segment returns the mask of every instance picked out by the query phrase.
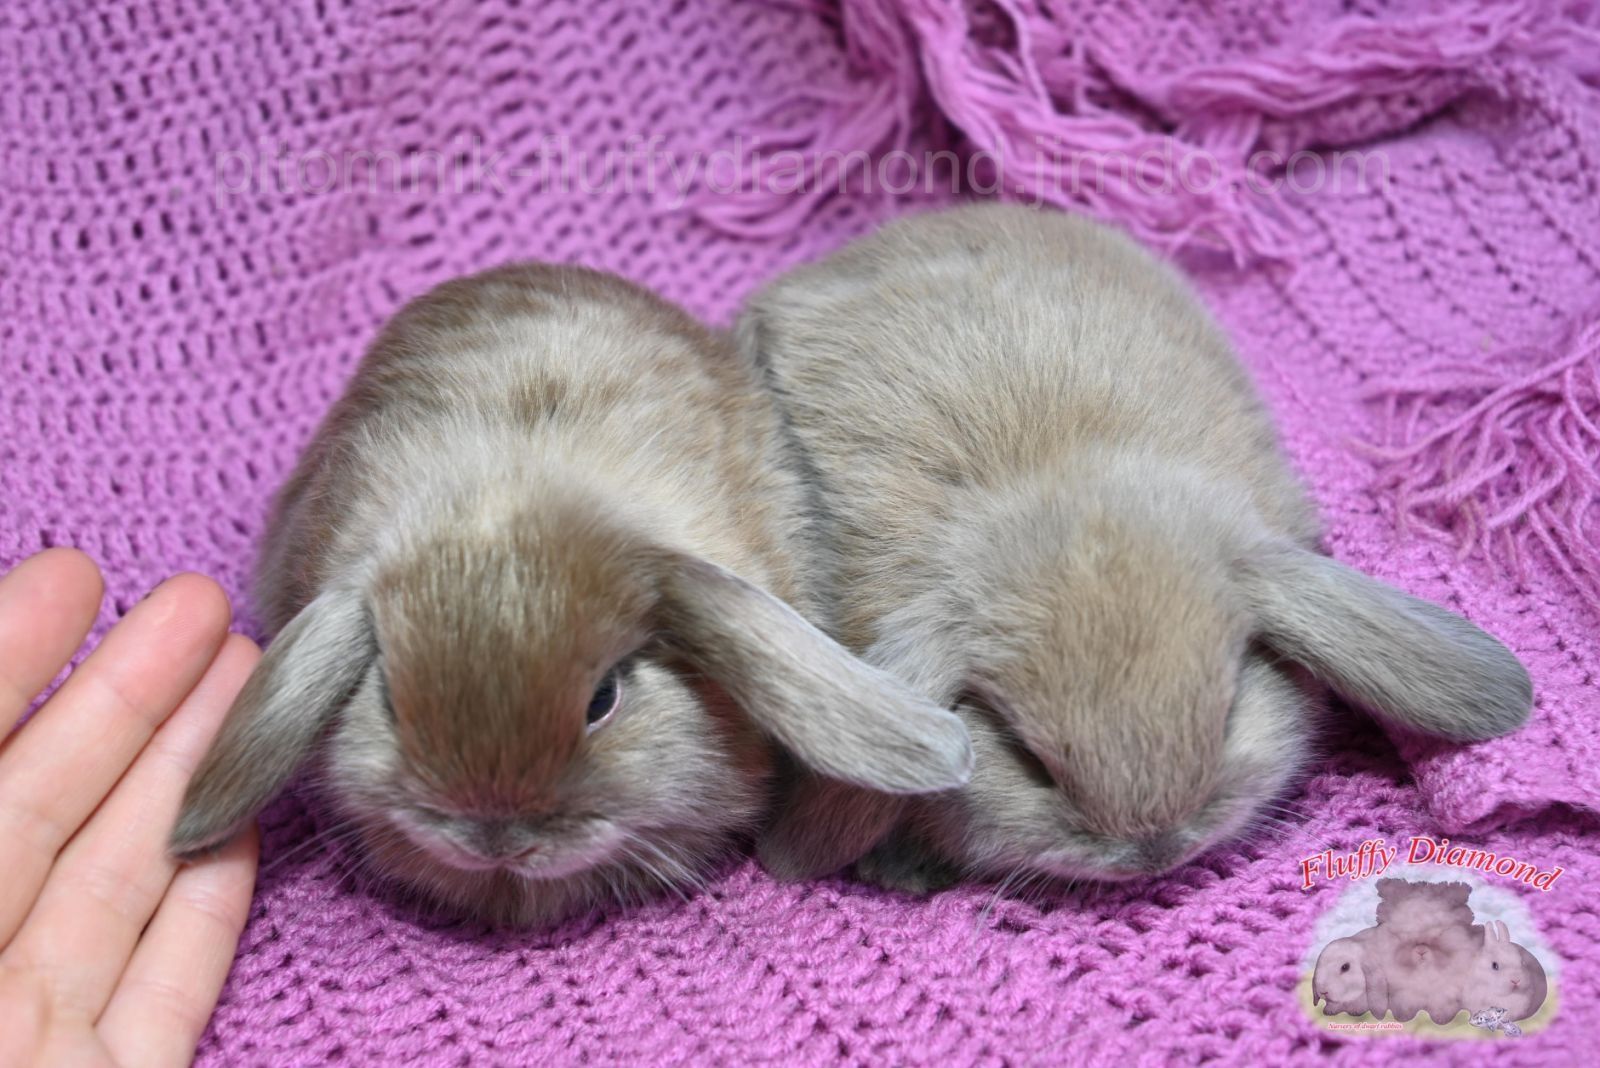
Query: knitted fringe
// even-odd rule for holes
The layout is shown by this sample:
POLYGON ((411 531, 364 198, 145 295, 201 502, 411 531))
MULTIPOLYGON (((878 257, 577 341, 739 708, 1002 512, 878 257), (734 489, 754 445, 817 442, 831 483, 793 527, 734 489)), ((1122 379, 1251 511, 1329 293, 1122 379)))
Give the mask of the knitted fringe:
POLYGON ((1600 609, 1600 423, 1600 309, 1596 309, 1549 351, 1519 349, 1493 354, 1480 361, 1440 364, 1401 379, 1372 384, 1366 395, 1383 407, 1380 440, 1363 448, 1379 462, 1378 486, 1393 492, 1401 529, 1415 528, 1455 544, 1462 556, 1479 550, 1508 564, 1521 579, 1529 552, 1543 553, 1591 606, 1600 609))
MULTIPOLYGON (((1062 206, 1075 205, 1123 226, 1149 245, 1171 251, 1195 245, 1224 249, 1237 262, 1292 259, 1297 237, 1265 175, 1249 170, 1267 121, 1310 118, 1328 109, 1378 97, 1421 96, 1440 108, 1475 85, 1489 85, 1494 63, 1516 55, 1586 73, 1600 55, 1594 4, 1527 0, 1473 0, 1411 16, 1347 16, 1318 31, 1314 44, 1294 39, 1262 54, 1172 72, 1120 51, 1115 41, 1074 39, 1060 0, 995 0, 981 7, 964 0, 842 0, 839 12, 815 3, 818 16, 838 19, 854 72, 843 84, 806 86, 759 122, 739 173, 759 174, 756 153, 796 152, 801 160, 781 190, 756 184, 727 191, 699 191, 689 202, 701 217, 725 231, 749 237, 776 237, 789 232, 847 183, 870 181, 874 157, 907 150, 916 110, 925 94, 964 138, 968 160, 985 158, 1000 173, 979 191, 1062 206)), ((1350 144, 1384 131, 1346 129, 1340 135, 1350 144)))

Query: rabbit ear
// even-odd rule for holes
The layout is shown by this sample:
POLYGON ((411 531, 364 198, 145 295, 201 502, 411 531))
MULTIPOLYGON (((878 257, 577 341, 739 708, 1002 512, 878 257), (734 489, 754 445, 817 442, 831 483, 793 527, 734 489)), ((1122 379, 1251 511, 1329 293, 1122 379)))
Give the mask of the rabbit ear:
POLYGON ((661 581, 667 629, 701 670, 720 684, 756 725, 812 771, 832 779, 896 795, 954 788, 968 781, 974 758, 967 732, 956 715, 918 696, 888 674, 860 661, 777 598, 709 561, 674 555, 661 581))
POLYGON ((322 728, 369 668, 374 655, 374 642, 364 606, 353 591, 331 590, 321 595, 291 620, 269 647, 235 700, 210 749, 190 781, 169 846, 179 857, 192 855, 223 842, 270 800, 300 765, 322 728))
POLYGON ((1388 1010, 1389 991, 1386 973, 1380 961, 1369 959, 1367 954, 1363 953, 1362 973, 1364 984, 1364 993, 1367 1009, 1379 1020, 1383 1019, 1388 1010))
POLYGON ((1504 921, 1494 921, 1494 926, 1497 933, 1497 941, 1510 943, 1511 939, 1508 926, 1504 921))
POLYGON ((1532 686, 1525 668, 1500 642, 1465 620, 1437 606, 1389 587, 1329 558, 1291 546, 1275 546, 1240 563, 1240 577, 1260 625, 1263 639, 1285 656, 1301 664, 1331 688, 1400 725, 1453 740, 1478 740, 1502 735, 1522 725, 1531 710, 1532 686))
MULTIPOLYGON (((769 873, 780 880, 795 881, 831 874, 860 859, 882 840, 900 819, 905 808, 902 799, 798 770, 786 783, 772 820, 757 842, 757 855, 769 873)), ((931 694, 934 704, 942 708, 952 700, 960 677, 957 657, 949 655, 941 636, 928 632, 924 622, 939 616, 930 612, 911 618, 886 617, 881 628, 884 634, 862 657, 918 693, 931 694)))

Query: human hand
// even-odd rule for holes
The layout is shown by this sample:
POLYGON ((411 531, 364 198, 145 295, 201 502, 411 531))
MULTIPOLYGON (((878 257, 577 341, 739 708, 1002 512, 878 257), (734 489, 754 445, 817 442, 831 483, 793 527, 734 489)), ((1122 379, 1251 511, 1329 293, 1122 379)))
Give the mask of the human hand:
MULTIPOLYGON (((181 1065, 190 1062, 229 969, 249 909, 259 844, 253 827, 210 858, 182 867, 167 857, 166 844, 185 785, 260 653, 248 639, 227 633, 230 611, 224 592, 210 579, 187 573, 167 580, 129 613, 29 722, 0 741, 0 1015, 0 1065, 99 1066, 181 1065)), ((76 550, 52 549, 26 560, 0 581, 0 732, 10 727, 70 659, 94 621, 103 588, 96 565, 76 550)))

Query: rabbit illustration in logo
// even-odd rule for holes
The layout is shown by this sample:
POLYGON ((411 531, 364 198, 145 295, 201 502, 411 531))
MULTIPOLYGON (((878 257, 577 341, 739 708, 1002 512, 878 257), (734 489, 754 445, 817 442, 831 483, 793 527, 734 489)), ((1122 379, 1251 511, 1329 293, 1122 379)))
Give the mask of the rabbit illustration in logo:
POLYGON ((1389 933, 1386 939, 1388 950, 1386 973, 1390 991, 1388 1006, 1397 1021, 1409 1021, 1425 1011, 1436 1023, 1444 1024, 1454 1019, 1466 1005, 1462 996, 1462 972, 1475 957, 1471 927, 1452 927, 1436 932, 1431 938, 1406 940, 1389 933))
POLYGON ((1387 937, 1378 927, 1370 927, 1356 934, 1329 942, 1318 957, 1313 976, 1313 1002, 1322 1002, 1325 1016, 1345 1013, 1358 1016, 1370 1011, 1380 1019, 1388 1009, 1389 994, 1386 963, 1387 937))
POLYGON ((1465 883, 1417 883, 1391 878, 1378 881, 1377 924, 1353 935, 1328 942, 1319 956, 1313 973, 1313 1001, 1323 1003, 1323 1015, 1372 1013, 1381 1019, 1388 1012, 1404 1023, 1426 1012, 1435 1023, 1448 1023, 1464 1010, 1472 1012, 1472 1025, 1513 1036, 1521 1033, 1515 1022, 1533 1016, 1545 1002, 1548 984, 1542 964, 1524 947, 1511 941, 1508 926, 1500 920, 1477 926, 1468 901, 1471 891, 1465 883))
POLYGON ((1462 996, 1466 1007, 1474 1011, 1504 1008, 1509 1021, 1524 1020, 1533 1015, 1542 1007, 1548 992, 1547 978, 1543 967, 1535 956, 1523 946, 1512 941, 1508 925, 1502 921, 1492 921, 1481 928, 1483 942, 1478 953, 1472 960, 1462 985, 1462 996))
POLYGON ((1435 941, 1451 929, 1467 930, 1475 924, 1475 918, 1468 904, 1470 886, 1460 882, 1441 883, 1415 882, 1394 878, 1382 878, 1376 883, 1379 900, 1376 913, 1376 922, 1401 941, 1435 941))
POLYGON ((1451 1021, 1462 1009, 1461 976, 1478 954, 1479 942, 1468 902, 1470 887, 1463 883, 1417 883, 1391 878, 1378 881, 1379 903, 1376 914, 1384 955, 1384 968, 1389 986, 1388 1007, 1397 1020, 1406 1021, 1425 1011, 1436 1023, 1451 1021))

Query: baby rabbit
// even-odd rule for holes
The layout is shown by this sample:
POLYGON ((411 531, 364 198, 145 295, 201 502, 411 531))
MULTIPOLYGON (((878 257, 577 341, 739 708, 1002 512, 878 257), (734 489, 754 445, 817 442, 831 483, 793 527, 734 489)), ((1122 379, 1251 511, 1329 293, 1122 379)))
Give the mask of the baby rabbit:
POLYGON ((268 624, 278 632, 191 783, 171 847, 186 856, 219 843, 262 807, 326 736, 318 776, 373 869, 453 912, 509 925, 553 921, 606 899, 694 881, 734 836, 752 829, 769 804, 772 742, 827 777, 890 793, 952 787, 967 779, 972 755, 959 718, 853 658, 784 603, 819 612, 803 537, 802 491, 784 456, 776 412, 730 344, 656 296, 613 276, 574 267, 523 264, 447 283, 408 305, 381 333, 284 488, 267 539, 258 588, 268 624))
POLYGON ((1464 883, 1415 882, 1391 877, 1378 880, 1377 926, 1370 930, 1374 942, 1388 947, 1382 955, 1387 978, 1388 1006, 1398 1020, 1407 1021, 1426 1011, 1435 1022, 1447 1023, 1461 1010, 1461 975, 1468 962, 1477 954, 1481 931, 1473 926, 1474 916, 1469 905, 1470 887, 1464 883))
POLYGON ((1388 990, 1388 1008, 1398 1021, 1408 1021, 1425 1012, 1437 1023, 1445 1024, 1453 1020, 1463 1007, 1461 993, 1461 968, 1471 954, 1469 928, 1453 928, 1440 932, 1433 940, 1406 940, 1380 926, 1376 929, 1380 937, 1386 936, 1391 947, 1386 964, 1388 990))
POLYGON ((1548 981, 1543 967, 1536 957, 1523 946, 1512 941, 1508 926, 1502 921, 1492 921, 1481 926, 1483 941, 1480 949, 1469 965, 1461 990, 1462 1006, 1471 1011, 1499 1008, 1504 1010, 1508 1021, 1524 1020, 1536 1014, 1543 1005, 1548 992, 1548 981))
MULTIPOLYGON (((1473 1013, 1483 1009, 1501 1009, 1510 1022, 1534 1016, 1547 996, 1547 981, 1542 965, 1526 948, 1511 941, 1507 925, 1499 920, 1479 926, 1454 925, 1434 932, 1424 939, 1415 939, 1400 931, 1386 931, 1393 944, 1388 967, 1389 1008, 1400 1021, 1410 1020, 1420 1012, 1427 1012, 1437 1023, 1447 1023, 1463 1010, 1473 1013)), ((1380 921, 1378 933, 1384 935, 1387 926, 1380 921)))
POLYGON ((740 345, 767 377, 810 468, 816 510, 834 556, 841 640, 938 703, 954 704, 973 736, 978 769, 964 789, 907 803, 804 776, 759 849, 769 868, 787 878, 832 870, 862 855, 903 815, 902 830, 864 868, 880 881, 918 887, 930 879, 927 853, 968 873, 1122 879, 1166 870, 1252 824, 1306 760, 1315 679, 1399 725, 1458 741, 1500 736, 1525 722, 1532 700, 1527 672, 1502 645, 1458 616, 1381 584, 1314 551, 1319 532, 1312 505, 1281 455, 1271 423, 1228 343, 1175 273, 1112 229, 1063 214, 991 204, 901 220, 825 260, 781 277, 750 300, 739 325, 740 345))
POLYGON ((1330 941, 1319 954, 1313 973, 1313 1003, 1322 1002, 1325 1016, 1345 1013, 1358 1016, 1370 1011, 1381 1020, 1388 1009, 1389 994, 1386 960, 1391 943, 1378 928, 1366 928, 1355 935, 1330 941))

